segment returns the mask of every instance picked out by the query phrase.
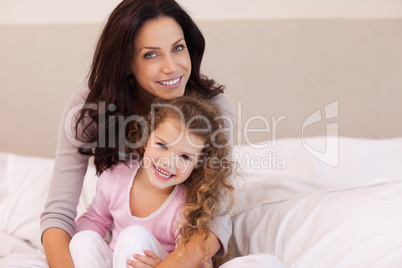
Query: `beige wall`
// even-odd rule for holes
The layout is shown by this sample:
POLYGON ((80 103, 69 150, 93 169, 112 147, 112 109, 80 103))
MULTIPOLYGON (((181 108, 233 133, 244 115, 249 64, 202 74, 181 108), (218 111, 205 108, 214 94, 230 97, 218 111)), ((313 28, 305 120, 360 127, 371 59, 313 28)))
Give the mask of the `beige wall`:
MULTIPOLYGON (((339 19, 293 20, 203 21, 199 23, 208 43, 203 69, 208 75, 227 86, 226 94, 237 110, 241 105, 239 126, 244 129, 247 120, 257 115, 266 120, 270 126, 270 132, 248 135, 251 142, 288 137, 300 137, 304 124, 309 116, 320 109, 325 118, 324 107, 338 100, 337 117, 312 124, 305 128, 304 135, 327 135, 327 123, 338 124, 339 134, 345 136, 372 138, 384 138, 402 136, 402 129, 400 101, 402 97, 402 19, 373 19, 361 20, 339 19), (275 135, 273 128, 274 118, 285 118, 278 123, 275 135)), ((63 106, 73 92, 83 88, 94 45, 100 30, 100 24, 75 24, 71 25, 26 25, 0 26, 0 124, 0 151, 52 157, 56 146, 57 129, 63 106)), ((261 128, 263 120, 255 120, 251 122, 250 128, 261 128)), ((245 140, 242 134, 238 140, 244 144, 245 140)))
MULTIPOLYGON (((240 0, 177 0, 197 20, 232 20, 267 19, 328 18, 402 18, 402 0, 308 0, 286 1, 250 0, 246 1, 240 0)), ((74 0, 70 1, 58 0, 0 0, 0 24, 74 24, 103 23, 108 15, 121 0, 74 0)))
MULTIPOLYGON (((311 114, 321 108, 323 119, 325 105, 338 101, 338 118, 306 127, 305 135, 326 135, 326 123, 339 123, 339 135, 346 136, 372 138, 382 138, 402 136, 402 110, 400 104, 402 95, 402 20, 359 20, 327 19, 325 20, 269 20, 261 21, 208 23, 203 24, 207 30, 206 35, 208 42, 205 71, 227 86, 227 93, 236 107, 239 100, 242 104, 242 125, 253 115, 262 115, 268 119, 272 129, 274 122, 273 117, 287 116, 285 120, 279 121, 276 133, 277 137, 299 137, 302 133, 303 124, 311 114)), ((254 134, 254 140, 272 139, 272 132, 265 134, 254 134)), ((260 120, 259 127, 264 126, 260 120)))

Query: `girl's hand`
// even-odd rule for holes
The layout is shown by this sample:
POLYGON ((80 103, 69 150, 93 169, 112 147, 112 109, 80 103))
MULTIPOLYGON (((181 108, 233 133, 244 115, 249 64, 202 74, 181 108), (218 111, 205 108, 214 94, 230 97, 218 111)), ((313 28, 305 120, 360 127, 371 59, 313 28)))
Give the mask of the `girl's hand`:
POLYGON ((136 268, 143 268, 156 267, 162 261, 154 252, 146 250, 144 250, 144 253, 146 256, 141 255, 137 254, 133 254, 133 258, 137 260, 137 261, 128 260, 127 262, 128 264, 129 265, 136 268))

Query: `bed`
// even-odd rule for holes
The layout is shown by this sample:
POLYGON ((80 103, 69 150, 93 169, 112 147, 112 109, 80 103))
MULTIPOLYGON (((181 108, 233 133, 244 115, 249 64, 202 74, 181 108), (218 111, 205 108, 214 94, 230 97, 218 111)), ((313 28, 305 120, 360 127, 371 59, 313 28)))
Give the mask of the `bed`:
MULTIPOLYGON (((233 152, 238 164, 238 175, 234 178, 236 201, 233 218, 233 240, 235 257, 259 253, 269 253, 279 258, 286 267, 399 267, 402 260, 402 113, 400 106, 402 95, 402 52, 402 19, 316 19, 290 20, 203 21, 199 23, 208 43, 202 71, 227 86, 226 94, 234 106, 238 123, 233 152)), ((51 176, 58 126, 64 104, 73 93, 83 87, 94 45, 101 25, 18 25, 0 26, 0 59, 0 132, 0 258, 17 253, 43 257, 40 241, 39 215, 43 208, 51 176)), ((78 210, 81 214, 94 196, 96 178, 94 168, 89 166, 78 210)))

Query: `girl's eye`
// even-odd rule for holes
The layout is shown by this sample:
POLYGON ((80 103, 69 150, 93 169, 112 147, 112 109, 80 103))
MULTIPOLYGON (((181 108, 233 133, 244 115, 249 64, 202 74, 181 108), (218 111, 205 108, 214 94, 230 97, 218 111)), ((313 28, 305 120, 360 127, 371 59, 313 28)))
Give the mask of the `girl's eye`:
POLYGON ((161 148, 166 150, 167 148, 167 146, 162 143, 157 143, 157 145, 161 148))
POLYGON ((190 159, 190 157, 186 155, 181 155, 181 156, 184 160, 189 161, 190 159))
POLYGON ((174 47, 173 51, 180 51, 184 50, 185 46, 186 45, 176 45, 178 46, 174 47))
POLYGON ((156 53, 152 52, 147 52, 144 56, 145 59, 155 58, 156 57, 156 53))

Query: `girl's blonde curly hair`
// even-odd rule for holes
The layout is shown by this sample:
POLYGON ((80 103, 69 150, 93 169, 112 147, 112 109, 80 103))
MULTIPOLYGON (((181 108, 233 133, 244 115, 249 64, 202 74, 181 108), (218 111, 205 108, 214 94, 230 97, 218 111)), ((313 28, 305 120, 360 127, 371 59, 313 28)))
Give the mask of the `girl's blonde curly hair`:
MULTIPOLYGON (((186 204, 182 211, 184 222, 179 229, 180 233, 180 237, 177 242, 176 247, 180 249, 179 257, 183 257, 186 254, 184 246, 190 239, 193 236, 200 231, 204 234, 204 241, 203 250, 204 252, 203 263, 208 266, 207 257, 209 248, 207 242, 209 232, 213 227, 215 218, 219 213, 224 203, 229 213, 234 203, 232 193, 234 189, 229 180, 233 172, 234 167, 229 155, 231 146, 227 136, 223 130, 224 122, 221 111, 210 101, 193 94, 189 96, 185 96, 169 100, 156 99, 151 106, 151 111, 146 120, 140 123, 135 122, 130 131, 128 137, 130 143, 147 140, 150 133, 156 129, 160 123, 167 119, 172 119, 179 120, 185 126, 185 130, 199 137, 205 141, 205 145, 198 160, 194 169, 188 179, 182 183, 186 193, 186 204)), ((144 147, 140 146, 141 147, 128 149, 128 153, 133 153, 141 158, 144 154, 144 147)))

